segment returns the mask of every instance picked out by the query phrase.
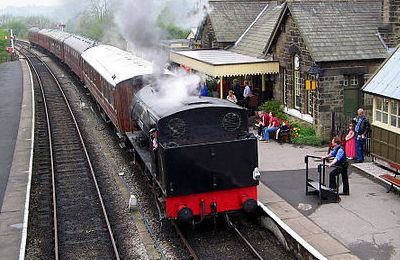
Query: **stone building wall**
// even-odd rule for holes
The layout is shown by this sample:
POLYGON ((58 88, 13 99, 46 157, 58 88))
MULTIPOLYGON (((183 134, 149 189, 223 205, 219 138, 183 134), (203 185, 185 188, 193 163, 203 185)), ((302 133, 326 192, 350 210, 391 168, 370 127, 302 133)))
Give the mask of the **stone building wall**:
MULTIPOLYGON (((280 79, 275 83, 281 86, 274 86, 274 97, 284 103, 290 108, 294 108, 293 85, 294 68, 293 67, 293 57, 296 52, 299 56, 300 64, 301 100, 301 104, 306 104, 305 78, 308 70, 313 61, 304 41, 300 34, 300 32, 291 16, 288 16, 286 20, 282 24, 280 28, 280 32, 276 41, 271 48, 274 56, 274 60, 279 60, 281 69, 280 74, 280 79), (286 78, 286 100, 284 100, 284 95, 283 91, 284 77, 286 78)), ((303 105, 301 109, 301 113, 307 113, 305 106, 303 105)))
MULTIPOLYGON (((346 75, 358 75, 359 102, 358 106, 363 108, 365 111, 367 116, 370 116, 372 109, 372 100, 370 96, 362 93, 361 89, 365 82, 369 79, 379 66, 384 61, 380 59, 378 60, 356 61, 349 61, 335 62, 320 64, 323 73, 319 80, 319 88, 317 94, 317 101, 315 123, 319 133, 325 136, 329 135, 331 130, 332 118, 331 119, 332 111, 341 115, 344 111, 344 93, 346 87, 344 83, 347 80, 346 75)), ((356 116, 356 108, 351 117, 356 116)))
POLYGON ((209 17, 208 16, 205 22, 204 21, 203 30, 201 36, 201 48, 209 49, 212 48, 213 43, 215 40, 215 33, 212 26, 211 21, 209 17))
POLYGON ((400 0, 383 0, 382 15, 382 27, 378 29, 382 35, 384 40, 388 47, 393 48, 400 44, 400 0))

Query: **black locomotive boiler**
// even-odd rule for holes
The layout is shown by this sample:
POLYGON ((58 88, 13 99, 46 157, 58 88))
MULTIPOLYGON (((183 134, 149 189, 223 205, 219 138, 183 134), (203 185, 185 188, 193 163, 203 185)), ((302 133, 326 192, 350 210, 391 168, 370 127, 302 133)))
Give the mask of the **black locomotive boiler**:
POLYGON ((132 118, 142 130, 128 134, 130 142, 143 161, 147 171, 160 188, 160 197, 157 201, 161 201, 167 218, 188 221, 215 215, 222 212, 231 212, 243 209, 249 213, 257 208, 258 162, 257 139, 248 132, 247 110, 226 100, 214 98, 192 96, 176 102, 164 102, 162 95, 155 85, 148 85, 137 92, 133 101, 132 118))

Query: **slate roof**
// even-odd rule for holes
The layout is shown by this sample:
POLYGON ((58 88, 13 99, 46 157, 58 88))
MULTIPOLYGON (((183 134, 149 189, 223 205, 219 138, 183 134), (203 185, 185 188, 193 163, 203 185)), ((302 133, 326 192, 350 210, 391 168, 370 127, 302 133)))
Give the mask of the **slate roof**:
POLYGON ((278 23, 282 15, 286 9, 286 4, 278 5, 275 3, 270 3, 267 8, 260 16, 256 21, 243 36, 244 37, 240 38, 230 50, 237 53, 251 56, 256 57, 262 57, 265 49, 269 44, 272 39, 274 33, 278 23))
POLYGON ((261 12, 268 2, 269 1, 243 0, 215 0, 217 1, 210 0, 209 3, 211 9, 209 16, 211 23, 215 33, 216 39, 219 42, 235 42, 243 33, 247 28, 254 20, 260 12, 261 12))
POLYGON ((380 24, 381 0, 366 0, 364 1, 305 1, 289 3, 289 9, 314 60, 318 62, 344 60, 358 60, 367 59, 386 58, 388 54, 385 47, 376 34, 380 24))
POLYGON ((363 91, 373 94, 379 95, 393 99, 400 100, 400 44, 396 50, 391 57, 387 59, 374 75, 368 81, 363 88, 363 91))

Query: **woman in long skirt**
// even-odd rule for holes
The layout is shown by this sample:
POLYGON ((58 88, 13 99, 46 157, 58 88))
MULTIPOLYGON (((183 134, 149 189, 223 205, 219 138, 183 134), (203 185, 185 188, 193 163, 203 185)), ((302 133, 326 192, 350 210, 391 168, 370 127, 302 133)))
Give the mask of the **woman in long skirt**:
POLYGON ((354 159, 356 156, 356 149, 355 138, 354 125, 352 122, 349 126, 349 130, 348 133, 345 138, 346 143, 345 144, 345 152, 348 159, 354 159))

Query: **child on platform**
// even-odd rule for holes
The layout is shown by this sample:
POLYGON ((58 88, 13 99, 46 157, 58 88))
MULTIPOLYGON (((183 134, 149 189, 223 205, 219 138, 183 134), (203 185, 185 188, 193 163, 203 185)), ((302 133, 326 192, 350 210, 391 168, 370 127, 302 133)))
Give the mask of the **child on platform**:
POLYGON ((356 148, 355 139, 354 124, 352 123, 350 123, 348 133, 345 138, 345 152, 347 156, 348 159, 354 159, 356 156, 356 148))

